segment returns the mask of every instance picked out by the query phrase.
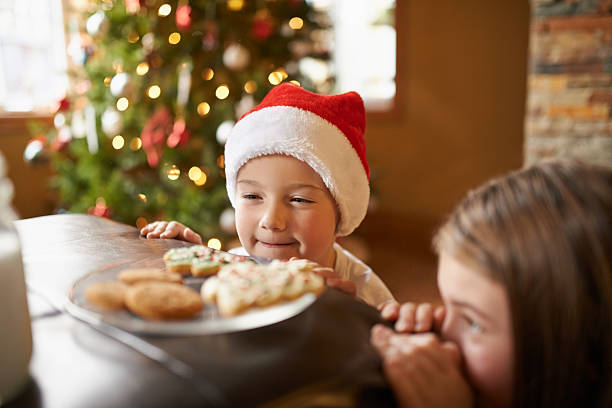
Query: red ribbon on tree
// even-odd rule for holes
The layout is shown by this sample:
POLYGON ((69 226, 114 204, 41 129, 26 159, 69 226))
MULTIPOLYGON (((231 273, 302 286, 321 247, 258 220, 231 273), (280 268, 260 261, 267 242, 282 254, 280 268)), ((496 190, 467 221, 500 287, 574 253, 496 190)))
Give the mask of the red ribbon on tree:
POLYGON ((141 138, 143 149, 146 154, 148 163, 150 167, 155 167, 159 164, 162 154, 163 145, 166 137, 172 130, 172 118, 168 109, 164 107, 157 110, 145 125, 141 134, 141 138))
POLYGON ((172 132, 168 138, 166 142, 168 147, 173 148, 184 145, 188 140, 190 136, 189 130, 187 130, 185 121, 182 119, 178 119, 180 120, 175 121, 172 132))

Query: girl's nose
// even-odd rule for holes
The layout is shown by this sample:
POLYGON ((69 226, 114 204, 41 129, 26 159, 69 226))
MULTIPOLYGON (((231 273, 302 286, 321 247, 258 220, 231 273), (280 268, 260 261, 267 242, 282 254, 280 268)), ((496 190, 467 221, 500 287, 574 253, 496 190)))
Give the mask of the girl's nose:
POLYGON ((271 204, 265 210, 260 220, 259 224, 260 228, 261 228, 273 231, 283 231, 286 227, 285 216, 281 205, 271 204))

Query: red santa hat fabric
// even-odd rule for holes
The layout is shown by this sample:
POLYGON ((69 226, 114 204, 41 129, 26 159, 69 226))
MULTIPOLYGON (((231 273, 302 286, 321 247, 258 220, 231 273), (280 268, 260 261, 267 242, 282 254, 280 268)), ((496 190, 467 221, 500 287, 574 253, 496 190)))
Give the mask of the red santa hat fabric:
POLYGON ((290 83, 284 83, 273 88, 257 107, 241 117, 234 127, 225 145, 226 186, 231 203, 235 207, 236 181, 238 171, 250 159, 261 156, 277 154, 292 156, 306 163, 319 174, 335 200, 340 214, 340 220, 336 232, 338 236, 348 235, 359 225, 365 216, 369 200, 369 167, 367 162, 364 133, 365 129, 365 112, 362 99, 355 91, 337 95, 320 95, 306 90, 290 83))

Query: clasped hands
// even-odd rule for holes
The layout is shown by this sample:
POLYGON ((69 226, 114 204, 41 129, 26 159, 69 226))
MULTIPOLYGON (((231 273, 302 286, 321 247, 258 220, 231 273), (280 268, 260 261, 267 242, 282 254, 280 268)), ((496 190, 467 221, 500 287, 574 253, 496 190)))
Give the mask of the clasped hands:
POLYGON ((383 360, 383 369, 396 397, 397 403, 402 407, 419 408, 456 407, 473 407, 473 392, 462 372, 461 352, 455 343, 442 340, 440 335, 446 311, 442 306, 435 308, 430 304, 426 303, 418 305, 411 303, 399 304, 395 301, 388 301, 378 307, 383 318, 395 322, 395 331, 383 325, 375 325, 371 331, 371 341, 383 360))

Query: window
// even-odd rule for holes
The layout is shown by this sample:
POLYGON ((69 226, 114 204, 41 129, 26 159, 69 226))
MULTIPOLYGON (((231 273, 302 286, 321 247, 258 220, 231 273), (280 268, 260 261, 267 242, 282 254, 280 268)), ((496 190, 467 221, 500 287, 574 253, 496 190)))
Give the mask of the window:
MULTIPOLYGON (((333 35, 332 45, 333 53, 331 72, 336 76, 335 92, 344 92, 355 90, 363 97, 367 109, 371 111, 384 111, 392 108, 396 92, 396 41, 395 18, 395 0, 309 0, 316 7, 328 11, 332 19, 333 35)), ((317 72, 314 62, 306 60, 302 65, 302 69, 317 72)))
POLYGON ((66 58, 61 0, 0 0, 0 114, 8 114, 18 112, 45 112, 65 94, 68 82, 66 71, 66 58))

